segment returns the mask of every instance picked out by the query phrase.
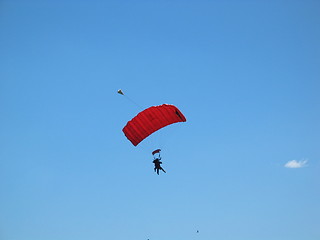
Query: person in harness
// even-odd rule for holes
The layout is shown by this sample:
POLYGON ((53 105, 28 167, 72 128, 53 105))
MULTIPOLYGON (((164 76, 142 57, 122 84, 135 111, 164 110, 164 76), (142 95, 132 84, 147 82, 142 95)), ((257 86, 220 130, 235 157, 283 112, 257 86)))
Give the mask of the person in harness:
POLYGON ((161 163, 160 159, 161 161, 160 152, 162 150, 158 149, 154 151, 153 150, 152 154, 154 157, 153 164, 154 162, 154 170, 159 176, 159 171, 161 170, 165 173, 167 172, 161 167, 162 161, 161 163), (157 157, 154 155, 158 154, 157 157))

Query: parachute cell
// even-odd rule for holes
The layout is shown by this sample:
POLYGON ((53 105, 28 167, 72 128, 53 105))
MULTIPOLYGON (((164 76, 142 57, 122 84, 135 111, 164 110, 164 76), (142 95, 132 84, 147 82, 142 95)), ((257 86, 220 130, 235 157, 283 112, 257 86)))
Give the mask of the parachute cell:
POLYGON ((153 106, 144 110, 127 123, 123 130, 126 137, 131 141, 134 146, 137 146, 140 142, 153 133, 162 128, 168 125, 179 122, 186 122, 186 118, 180 111, 177 107, 168 104, 164 104, 159 106, 153 106))

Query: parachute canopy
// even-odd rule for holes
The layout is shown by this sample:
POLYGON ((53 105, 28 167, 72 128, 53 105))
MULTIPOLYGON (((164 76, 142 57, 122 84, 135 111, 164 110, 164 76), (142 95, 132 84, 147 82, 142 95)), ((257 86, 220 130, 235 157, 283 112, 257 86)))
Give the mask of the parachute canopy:
POLYGON ((157 149, 153 151, 152 154, 153 155, 157 154, 155 153, 160 153, 161 149, 157 149))
POLYGON ((186 122, 185 116, 181 113, 179 109, 173 105, 164 104, 157 106, 153 106, 144 110, 127 123, 123 130, 126 137, 131 141, 134 146, 137 146, 140 142, 153 133, 162 128, 168 125, 179 122, 186 122))

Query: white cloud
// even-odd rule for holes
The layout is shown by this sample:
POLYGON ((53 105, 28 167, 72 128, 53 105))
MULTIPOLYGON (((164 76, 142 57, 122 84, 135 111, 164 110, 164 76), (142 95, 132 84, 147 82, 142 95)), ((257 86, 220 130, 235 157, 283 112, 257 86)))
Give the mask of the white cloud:
POLYGON ((284 166, 287 168, 301 168, 306 166, 308 161, 309 160, 299 160, 301 161, 294 160, 290 160, 292 161, 288 161, 284 166))

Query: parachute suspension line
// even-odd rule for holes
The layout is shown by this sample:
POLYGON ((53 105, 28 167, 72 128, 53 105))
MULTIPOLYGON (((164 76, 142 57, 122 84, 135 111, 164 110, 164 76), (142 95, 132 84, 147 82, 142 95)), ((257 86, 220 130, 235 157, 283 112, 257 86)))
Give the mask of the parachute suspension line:
POLYGON ((161 150, 166 150, 168 146, 172 145, 173 144, 173 140, 178 134, 181 128, 181 126, 175 126, 170 129, 170 131, 163 129, 165 131, 161 131, 161 129, 158 133, 157 144, 161 150))
POLYGON ((133 100, 125 94, 123 92, 120 88, 117 92, 118 92, 118 94, 122 95, 129 101, 139 108, 142 109, 144 108, 139 104, 133 100))

